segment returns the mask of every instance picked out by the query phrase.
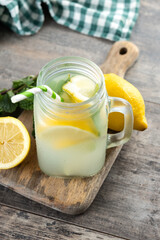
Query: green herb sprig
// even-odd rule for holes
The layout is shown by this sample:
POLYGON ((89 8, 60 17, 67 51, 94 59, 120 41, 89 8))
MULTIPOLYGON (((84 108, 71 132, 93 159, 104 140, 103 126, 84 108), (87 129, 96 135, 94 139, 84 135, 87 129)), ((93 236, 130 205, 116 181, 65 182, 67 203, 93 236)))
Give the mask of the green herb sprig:
POLYGON ((9 115, 12 116, 17 116, 23 110, 33 110, 33 99, 32 97, 24 100, 18 103, 14 104, 11 101, 11 97, 14 95, 18 94, 36 86, 37 78, 37 76, 31 75, 24 78, 14 81, 13 80, 12 87, 9 89, 0 89, 0 117, 9 115))

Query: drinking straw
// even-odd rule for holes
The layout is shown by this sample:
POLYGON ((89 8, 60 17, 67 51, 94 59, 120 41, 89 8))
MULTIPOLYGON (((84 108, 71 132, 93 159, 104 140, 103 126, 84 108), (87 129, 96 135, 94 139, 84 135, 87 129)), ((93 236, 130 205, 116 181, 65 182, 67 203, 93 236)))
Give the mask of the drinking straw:
POLYGON ((31 89, 27 90, 26 91, 19 94, 15 95, 11 98, 12 103, 15 103, 23 100, 33 96, 38 93, 42 92, 46 92, 47 95, 52 98, 58 102, 63 102, 64 100, 55 92, 48 86, 46 85, 40 85, 42 86, 38 86, 31 89))

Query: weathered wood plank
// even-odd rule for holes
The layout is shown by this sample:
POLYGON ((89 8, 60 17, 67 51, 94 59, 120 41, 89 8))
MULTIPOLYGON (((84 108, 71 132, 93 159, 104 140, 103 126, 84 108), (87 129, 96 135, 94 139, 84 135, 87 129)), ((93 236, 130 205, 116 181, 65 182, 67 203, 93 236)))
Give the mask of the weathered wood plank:
POLYGON ((58 219, 62 219, 80 226, 91 228, 125 238, 137 240, 159 240, 160 232, 160 161, 160 123, 159 105, 150 103, 147 103, 146 108, 149 127, 145 132, 139 132, 135 131, 130 141, 126 144, 124 146, 119 156, 115 162, 108 176, 91 206, 84 214, 73 217, 62 214, 22 197, 15 193, 2 187, 0 189, 0 202, 9 205, 30 211, 49 217, 58 219))
POLYGON ((112 44, 111 42, 103 40, 104 39, 98 39, 80 34, 65 27, 56 24, 53 20, 47 17, 45 23, 43 27, 38 34, 30 37, 26 37, 18 36, 10 31, 0 24, 0 47, 1 45, 0 54, 0 87, 9 87, 12 81, 14 80, 30 74, 36 74, 40 71, 41 67, 49 61, 54 58, 65 56, 78 56, 85 57, 99 64, 103 63, 112 44))
POLYGON ((28 240, 32 239, 33 240, 41 239, 46 240, 52 239, 61 240, 114 240, 120 240, 122 239, 112 236, 106 234, 98 233, 92 230, 87 229, 78 227, 61 221, 58 221, 43 217, 24 212, 24 211, 17 210, 0 205, 0 239, 7 240, 16 240, 21 239, 28 240))
MULTIPOLYGON (((31 37, 21 37, 16 35, 0 24, 0 43, 1 47, 0 52, 0 87, 6 87, 11 85, 11 81, 29 74, 36 74, 44 64, 53 58, 69 55, 77 55, 91 59, 93 61, 99 65, 103 62, 112 44, 112 42, 102 39, 95 38, 78 33, 67 28, 56 24, 51 18, 47 17, 46 18, 45 24, 38 34, 31 37)), ((133 30, 130 40, 138 46, 140 50, 140 56, 138 61, 130 71, 126 75, 126 79, 138 87, 145 99, 154 102, 160 103, 160 96, 159 92, 160 80, 159 76, 160 54, 158 54, 160 50, 159 43, 160 29, 157 23, 160 22, 160 6, 159 1, 153 0, 150 4, 147 0, 142 0, 141 5, 139 18, 133 30)))
MULTIPOLYGON (((40 170, 38 165, 36 148, 35 144, 35 140, 31 137, 31 148, 29 153, 27 157, 24 162, 15 168, 7 170, 0 170, 0 184, 13 189, 17 192, 31 199, 39 202, 50 207, 60 211, 66 213, 74 215, 84 212, 90 205, 93 201, 102 184, 109 172, 114 162, 122 147, 120 146, 115 148, 107 149, 106 154, 106 158, 105 163, 103 167, 100 172, 93 176, 88 178, 73 178, 69 179, 50 177, 46 175, 40 170)), ((134 63, 138 56, 139 52, 138 48, 134 44, 130 42, 122 41, 114 44, 111 49, 107 58, 101 67, 104 72, 108 73, 113 68, 113 73, 117 73, 119 75, 123 77, 127 69, 134 63), (121 55, 120 52, 123 48, 127 49, 126 55, 121 55)), ((24 124, 27 128, 31 136, 33 125, 33 119, 32 112, 24 111, 19 118, 24 124)))
MULTIPOLYGON (((108 149, 106 155, 106 161, 102 169, 99 173, 92 177, 86 178, 70 178, 72 179, 50 177, 44 174, 40 169, 38 165, 37 155, 35 141, 32 136, 31 138, 31 146, 30 151, 23 163, 15 168, 7 170, 0 170, 0 184, 10 188, 19 193, 31 199, 58 210, 62 212, 74 215, 79 214, 85 211, 90 205, 94 199, 102 184, 104 180, 108 174, 116 158, 120 151, 122 146, 117 147, 113 149, 108 149)), ((30 134, 31 135, 33 122, 33 116, 32 112, 24 111, 19 118, 24 124, 27 128, 30 134)))
POLYGON ((140 55, 137 63, 126 75, 126 79, 135 85, 140 91, 146 100, 153 102, 160 103, 160 96, 159 92, 160 84, 160 77, 159 79, 160 71, 160 53, 159 55, 160 49, 159 43, 160 33, 160 28, 157 26, 160 21, 160 2, 155 0, 149 2, 146 0, 140 0, 141 4, 139 17, 137 22, 133 30, 130 40, 136 44, 140 50, 140 55))
MULTIPOLYGON (((70 217, 66 216, 25 198, 3 187, 0 187, 0 201, 10 205, 48 216, 65 219, 80 225, 88 225, 101 230, 122 236, 128 237, 135 240, 151 240, 159 240, 160 219, 159 182, 159 158, 160 154, 159 125, 159 105, 154 105, 147 103, 147 115, 149 119, 149 129, 143 133, 135 132, 130 142, 124 146, 120 155, 114 165, 110 173, 93 204, 85 214, 75 217, 70 217)), ((78 55, 89 58, 99 64, 104 61, 106 54, 109 50, 112 43, 111 42, 82 35, 55 24, 52 20, 48 19, 44 25, 43 29, 36 35, 32 37, 19 37, 0 26, 0 87, 6 87, 11 85, 11 81, 31 73, 37 73, 43 64, 52 58, 67 55, 78 55)), ((131 39, 140 49, 140 56, 138 61, 131 70, 127 73, 126 78, 141 90, 145 100, 158 103, 160 102, 159 88, 160 84, 160 70, 159 41, 160 29, 158 23, 160 20, 160 8, 159 1, 154 0, 150 2, 143 0, 141 2, 140 15, 132 34, 131 39)))

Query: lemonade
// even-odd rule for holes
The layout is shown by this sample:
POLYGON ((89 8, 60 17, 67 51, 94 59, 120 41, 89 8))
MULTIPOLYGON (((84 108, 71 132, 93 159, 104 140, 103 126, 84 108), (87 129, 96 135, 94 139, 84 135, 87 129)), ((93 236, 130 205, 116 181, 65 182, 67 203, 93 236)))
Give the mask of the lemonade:
POLYGON ((35 109, 36 137, 38 157, 39 165, 42 171, 48 175, 55 176, 82 176, 84 177, 96 174, 102 167, 104 165, 107 133, 107 119, 105 103, 106 104, 104 97, 99 103, 97 107, 92 102, 77 108, 77 102, 83 102, 93 97, 98 92, 98 84, 91 79, 83 75, 74 73, 70 71, 69 73, 57 74, 54 78, 50 76, 47 81, 47 85, 51 87, 58 94, 64 99, 63 105, 67 104, 68 110, 60 109, 53 109, 49 115, 39 102, 36 95, 35 100, 35 109), (80 90, 78 94, 76 87, 80 90), (74 97, 72 94, 72 90, 75 95, 74 97), (70 109, 70 105, 72 106, 72 110, 70 109), (69 87, 68 91, 65 90, 69 87), (75 86, 75 81, 77 85, 75 86))
MULTIPOLYGON (((39 165, 43 172, 50 176, 63 177, 89 177, 98 173, 104 167, 106 148, 114 147, 123 144, 128 141, 131 135, 133 127, 133 113, 130 104, 124 99, 112 97, 108 97, 105 85, 104 76, 100 68, 94 63, 87 59, 79 57, 63 57, 51 61, 42 68, 38 76, 37 82, 37 86, 47 85, 56 92, 52 96, 53 98, 42 92, 35 95, 34 108, 34 113, 37 150, 39 165), (124 127, 122 131, 114 134, 107 133, 108 127, 108 118, 109 114, 114 112, 122 113, 124 116, 124 127), (58 98, 54 97, 57 93, 58 98)), ((117 117, 116 122, 120 120, 117 117)))

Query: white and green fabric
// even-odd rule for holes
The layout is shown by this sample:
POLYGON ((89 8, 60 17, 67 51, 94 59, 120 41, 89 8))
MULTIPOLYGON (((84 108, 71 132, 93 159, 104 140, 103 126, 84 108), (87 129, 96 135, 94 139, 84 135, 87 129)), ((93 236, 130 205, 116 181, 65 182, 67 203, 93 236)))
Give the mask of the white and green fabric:
POLYGON ((81 33, 116 41, 121 40, 125 40, 129 39, 131 33, 137 19, 140 5, 140 0, 0 0, 0 21, 9 26, 12 30, 18 34, 23 35, 30 35, 34 34, 39 31, 43 24, 44 20, 44 15, 42 7, 42 3, 46 4, 47 7, 51 16, 56 22, 60 24, 68 27, 81 33))

